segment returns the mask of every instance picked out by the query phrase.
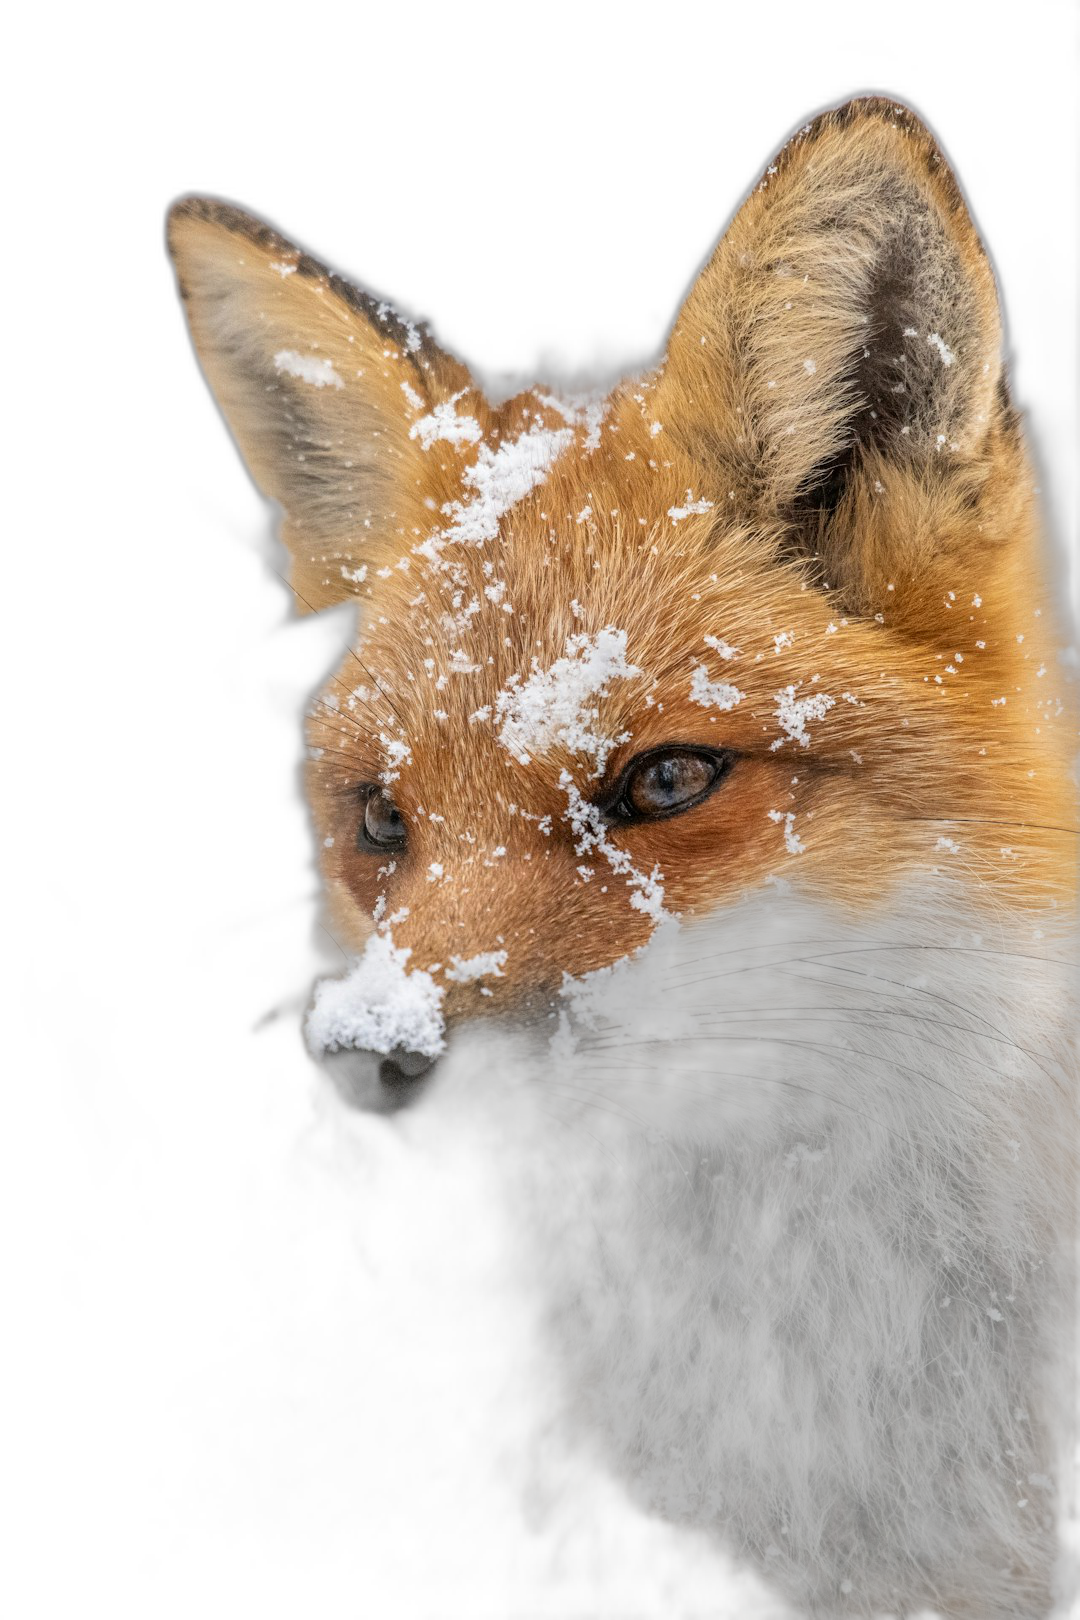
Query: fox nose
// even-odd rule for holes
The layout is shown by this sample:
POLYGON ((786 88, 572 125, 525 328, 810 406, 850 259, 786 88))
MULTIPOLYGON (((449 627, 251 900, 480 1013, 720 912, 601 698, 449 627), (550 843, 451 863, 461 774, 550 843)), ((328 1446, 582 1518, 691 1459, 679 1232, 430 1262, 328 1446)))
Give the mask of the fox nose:
POLYGON ((370 1051, 363 1047, 346 1047, 324 1053, 322 1064, 332 1080, 339 1083, 363 1113, 391 1118, 419 1101, 431 1087, 432 1073, 439 1059, 394 1046, 392 1051, 370 1051))

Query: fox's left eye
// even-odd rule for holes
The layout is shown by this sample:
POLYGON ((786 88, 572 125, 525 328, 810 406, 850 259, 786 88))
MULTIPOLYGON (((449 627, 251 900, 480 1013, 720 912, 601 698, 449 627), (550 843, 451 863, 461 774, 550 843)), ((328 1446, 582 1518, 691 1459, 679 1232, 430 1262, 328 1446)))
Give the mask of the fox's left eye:
POLYGON ((613 812, 625 819, 654 820, 677 814, 702 801, 713 789, 730 768, 732 756, 724 752, 686 747, 671 747, 649 751, 633 760, 623 773, 615 790, 613 812))

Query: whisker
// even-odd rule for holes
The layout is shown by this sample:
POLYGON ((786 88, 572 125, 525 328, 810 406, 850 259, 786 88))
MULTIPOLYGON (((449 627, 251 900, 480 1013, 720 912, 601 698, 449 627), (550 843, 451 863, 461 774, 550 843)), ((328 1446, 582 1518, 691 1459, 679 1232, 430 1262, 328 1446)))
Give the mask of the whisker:
MULTIPOLYGON (((775 1086, 805 1094, 851 1113, 874 1127, 883 1129, 890 1135, 899 1137, 901 1133, 891 1126, 860 1109, 843 1099, 814 1087, 790 1079, 731 1071, 718 1076, 715 1070, 664 1066, 663 1079, 666 1086, 671 1076, 695 1075, 714 1079, 744 1080, 756 1086, 775 1086)), ((629 1069, 636 1069, 652 1075, 658 1073, 653 1065, 625 1062, 616 1067, 595 1066, 590 1072, 620 1077, 629 1069)), ((689 1095, 715 1100, 716 1094, 714 1089, 679 1084, 679 1089, 689 1095)))
MULTIPOLYGON (((682 982, 687 985, 710 982, 714 979, 739 976, 746 973, 792 965, 830 961, 848 955, 862 956, 903 951, 930 952, 944 952, 1021 961, 1028 961, 1071 968, 1073 964, 1061 958, 1010 951, 989 950, 985 948, 900 942, 873 946, 861 942, 812 955, 787 956, 756 963, 744 963, 738 967, 682 982)), ((745 955, 747 947, 743 946, 715 954, 716 958, 732 955, 745 955)), ((789 950, 792 944, 817 943, 818 942, 785 942, 783 947, 762 947, 789 950)), ((679 966, 663 970, 670 975, 679 966)), ((840 971, 855 971, 840 967, 840 971)))
MULTIPOLYGON (((996 1036, 1007 1044, 1014 1044, 1000 1027, 973 1009, 937 991, 932 991, 925 987, 915 986, 852 968, 837 966, 834 970, 852 976, 869 979, 876 983, 893 985, 898 993, 922 995, 962 1013, 975 1018, 996 1036)), ((1044 1077, 1060 1088, 1062 1084, 1061 1077, 1047 1068, 1037 1052, 1029 1052, 1035 1061, 1044 1077)), ((800 979, 802 975, 790 975, 800 979)))
POLYGON ((1034 830, 1058 832, 1073 836, 1080 835, 1080 828, 1022 820, 1017 820, 1002 818, 909 816, 904 818, 909 821, 944 824, 971 825, 986 825, 1027 828, 1034 830))
MULTIPOLYGON (((833 1053, 856 1059, 861 1058, 875 1065, 883 1065, 909 1075, 946 1093, 968 1108, 970 1112, 985 1118, 990 1117, 971 1100, 942 1081, 894 1058, 828 1043, 801 1041, 769 1035, 737 1037, 738 1043, 748 1042, 811 1052, 827 1056, 833 1053)), ((678 1036, 657 1042, 646 1039, 630 1039, 618 1044, 617 1048, 600 1048, 624 1050, 628 1048, 683 1044, 696 1038, 692 1036, 678 1036)), ((736 1042, 731 1037, 713 1035, 710 1042, 736 1042)), ((590 1051, 590 1047, 583 1043, 581 1051, 590 1051)))
POLYGON ((581 1097, 568 1097, 567 1092, 551 1092, 552 1097, 559 1097, 562 1103, 585 1103, 591 1108, 596 1108, 597 1113, 608 1113, 618 1119, 630 1119, 631 1123, 648 1127, 648 1119, 644 1119, 633 1111, 617 1102, 612 1098, 606 1098, 610 1108, 601 1108, 591 1092, 585 1091, 581 1097))
MULTIPOLYGON (((782 944, 755 946, 748 947, 742 944, 694 958, 688 958, 669 966, 660 968, 657 976, 661 977, 680 972, 683 968, 696 966, 733 956, 745 956, 748 950, 767 951, 834 943, 832 939, 815 938, 796 940, 785 940, 782 944)), ((764 966, 769 965, 767 959, 759 965, 764 966)), ((748 968, 752 968, 755 964, 748 964, 748 968)))
MULTIPOLYGON (((370 715, 375 722, 380 725, 384 723, 377 710, 365 699, 357 695, 357 690, 349 685, 341 676, 335 673, 330 676, 331 680, 345 691, 347 699, 352 699, 370 715)), ((356 723, 355 716, 346 708, 331 711, 344 717, 348 716, 356 723)), ((325 703, 325 699, 319 699, 325 703)))
MULTIPOLYGON (((347 652, 364 672, 370 682, 385 700, 400 724, 404 727, 404 720, 389 694, 377 677, 363 662, 353 648, 349 647, 347 652)), ((311 612, 317 611, 314 607, 280 570, 274 570, 285 585, 311 612)))
MULTIPOLYGON (((607 1097, 606 1101, 619 1114, 619 1118, 628 1119, 634 1124, 640 1124, 641 1128, 647 1129, 651 1122, 625 1102, 620 1102, 613 1097, 607 1097)), ((568 1097, 563 1093, 558 1092, 554 1095, 563 1095, 563 1102, 577 1102, 582 1098, 568 1097)), ((590 1103, 594 1103, 594 1092, 586 1092, 585 1099, 590 1103)), ((559 1084, 567 1084, 564 1076, 559 1084)))
MULTIPOLYGON (((1042 1058, 1052 1064, 1052 1053, 1041 1051, 1034 1047, 1023 1047, 1018 1040, 1011 1040, 1007 1035, 993 1034, 994 1025, 988 1023, 980 1013, 975 1013, 972 1008, 959 1008, 978 1024, 983 1024, 985 1029, 970 1029, 967 1024, 953 1024, 945 1019, 934 1018, 934 1028, 939 1029, 955 1029, 959 1035, 978 1035, 978 1038, 1020 1051, 1028 1058, 1042 1058)), ((921 1021, 926 1017, 926 1013, 909 1013, 903 1008, 845 1008, 841 1005, 840 1008, 828 1008, 829 1013, 869 1013, 873 1011, 880 1017, 912 1017, 921 1021)), ((807 974, 784 974, 784 978, 800 978, 811 985, 819 985, 830 982, 821 978, 812 978, 807 974)), ((767 1011, 771 1014, 772 1008, 760 1008, 752 1011, 767 1011)), ((789 1011, 807 1011, 802 1008, 789 1008, 789 1011)), ((849 966, 839 972, 854 972, 849 966)), ((948 1051, 951 1049, 943 1046, 941 1051, 948 1051)), ((882 980, 882 983, 888 983, 892 980, 882 980)))
MULTIPOLYGON (((685 1012, 694 1015, 695 1024, 703 1028, 710 1028, 717 1024, 741 1023, 757 1013, 779 1019, 790 1014, 799 1014, 799 1022, 844 1023, 856 1028, 873 1027, 873 1021, 883 1018, 901 1019, 947 1029, 959 1034, 973 1035, 996 1044, 1004 1044, 1019 1053, 1032 1058, 1047 1057, 1045 1053, 1023 1046, 1003 1035, 989 1035, 975 1028, 948 1020, 933 1018, 922 1012, 908 1012, 900 1009, 867 1007, 822 1009, 819 1005, 743 1008, 736 1012, 717 1011, 709 1006, 680 1007, 673 1017, 685 1012), (861 1018, 849 1014, 862 1014, 861 1018)), ((930 1041, 924 1042, 958 1057, 965 1056, 964 1050, 930 1041)), ((597 1027, 600 1034, 617 1034, 620 1026, 616 1024, 597 1027)), ((672 1037, 660 1036, 657 1041, 664 1041, 672 1037)), ((597 1049, 594 1042, 589 1049, 597 1049)))
POLYGON ((320 751, 318 755, 312 762, 318 764, 323 758, 329 758, 341 760, 351 767, 351 771, 359 783, 361 779, 357 766, 357 761, 355 756, 342 751, 320 746, 320 751))
MULTIPOLYGON (((312 703, 325 711, 325 715, 317 715, 310 711, 308 717, 328 726, 332 721, 343 728, 351 728, 352 734, 358 737, 366 737, 370 734, 354 713, 337 703, 332 703, 321 694, 317 694, 312 703)), ((363 704, 374 723, 379 724, 377 713, 369 705, 363 704)), ((343 689, 347 689, 347 683, 339 682, 343 689)), ((350 691, 349 696, 354 696, 350 691)))
POLYGON ((317 925, 327 936, 338 950, 347 964, 351 963, 355 959, 345 949, 340 942, 327 926, 321 920, 317 920, 317 925))

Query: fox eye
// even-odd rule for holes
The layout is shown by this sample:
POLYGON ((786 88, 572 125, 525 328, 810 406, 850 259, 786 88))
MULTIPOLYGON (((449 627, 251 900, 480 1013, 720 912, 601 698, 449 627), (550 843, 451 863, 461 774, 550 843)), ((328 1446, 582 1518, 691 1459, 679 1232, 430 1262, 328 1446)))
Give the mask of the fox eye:
POLYGON ((627 820, 657 820, 680 813, 702 801, 726 774, 732 762, 731 755, 722 752, 686 747, 667 747, 640 755, 626 768, 616 788, 614 812, 627 820))
POLYGON ((390 796, 384 789, 372 787, 368 792, 357 837, 357 845, 360 850, 377 851, 397 850, 403 848, 406 840, 406 828, 402 817, 390 796))

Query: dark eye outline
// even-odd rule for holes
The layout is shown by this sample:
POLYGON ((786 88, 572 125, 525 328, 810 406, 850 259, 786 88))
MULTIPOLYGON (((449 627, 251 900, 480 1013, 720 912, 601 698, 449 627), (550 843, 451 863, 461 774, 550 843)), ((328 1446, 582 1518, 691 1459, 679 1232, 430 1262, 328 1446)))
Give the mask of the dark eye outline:
POLYGON ((385 786, 377 783, 364 784, 362 791, 363 796, 361 813, 357 829, 356 845, 360 852, 380 855, 402 850, 406 847, 407 837, 404 821, 385 786), (367 826, 367 815, 369 803, 377 796, 382 796, 395 811, 401 823, 402 830, 400 836, 386 841, 378 841, 371 836, 367 826))
POLYGON ((608 817, 627 823, 648 823, 670 819, 684 813, 705 801, 727 776, 735 762, 736 756, 732 751, 713 749, 698 745, 672 742, 643 752, 631 759, 623 769, 613 787, 598 806, 608 817), (634 773, 674 754, 682 756, 691 755, 705 760, 714 766, 713 776, 702 790, 678 805, 651 814, 641 812, 629 802, 628 791, 634 773))

